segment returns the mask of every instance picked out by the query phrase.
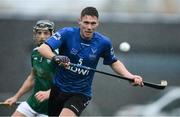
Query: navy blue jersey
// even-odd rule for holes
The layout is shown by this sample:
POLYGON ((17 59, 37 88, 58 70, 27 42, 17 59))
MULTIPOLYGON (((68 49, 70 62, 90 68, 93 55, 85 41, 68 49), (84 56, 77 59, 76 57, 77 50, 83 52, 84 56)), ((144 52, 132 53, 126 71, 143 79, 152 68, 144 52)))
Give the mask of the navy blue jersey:
MULTIPOLYGON (((68 56, 72 64, 73 63, 93 68, 96 68, 97 65, 100 57, 104 58, 103 63, 106 65, 110 65, 118 59, 115 57, 113 48, 111 42, 108 38, 97 32, 94 32, 93 36, 91 40, 87 40, 83 39, 80 35, 80 29, 75 27, 67 27, 58 31, 45 42, 46 44, 50 46, 52 50, 59 48, 59 54, 62 55, 68 56)), ((54 82, 56 86, 60 88, 60 90, 67 92, 70 92, 81 93, 85 95, 90 96, 92 95, 91 91, 91 87, 94 74, 94 72, 85 69, 69 66, 68 69, 63 68, 59 67, 57 74, 55 75, 54 82)))

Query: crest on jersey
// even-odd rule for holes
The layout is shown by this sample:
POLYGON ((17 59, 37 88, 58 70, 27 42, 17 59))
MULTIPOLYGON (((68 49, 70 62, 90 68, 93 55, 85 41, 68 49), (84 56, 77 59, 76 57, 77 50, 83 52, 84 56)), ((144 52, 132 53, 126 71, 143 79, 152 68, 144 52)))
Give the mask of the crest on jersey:
POLYGON ((94 55, 97 51, 97 48, 91 48, 91 50, 93 53, 94 55))
POLYGON ((60 32, 56 32, 53 36, 56 40, 60 40, 61 36, 62 35, 58 33, 60 32))
POLYGON ((78 50, 74 48, 72 48, 70 53, 74 55, 76 55, 78 52, 78 50))
POLYGON ((47 63, 50 63, 52 61, 49 59, 47 59, 47 63))

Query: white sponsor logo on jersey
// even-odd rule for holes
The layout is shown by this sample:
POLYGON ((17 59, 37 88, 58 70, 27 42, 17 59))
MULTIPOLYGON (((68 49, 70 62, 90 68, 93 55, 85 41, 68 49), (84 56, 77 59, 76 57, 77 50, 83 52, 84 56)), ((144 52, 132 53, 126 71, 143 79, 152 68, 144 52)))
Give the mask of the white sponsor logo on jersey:
POLYGON ((89 74, 89 70, 81 68, 73 67, 74 66, 69 66, 67 69, 71 71, 80 75, 83 75, 84 76, 89 74))

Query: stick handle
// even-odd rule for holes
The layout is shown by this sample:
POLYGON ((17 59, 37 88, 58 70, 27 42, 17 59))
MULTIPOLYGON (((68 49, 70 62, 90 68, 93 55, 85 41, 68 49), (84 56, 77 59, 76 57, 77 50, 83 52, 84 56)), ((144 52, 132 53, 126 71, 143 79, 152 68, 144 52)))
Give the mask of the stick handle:
MULTIPOLYGON (((89 70, 99 73, 107 75, 118 78, 122 79, 132 82, 135 80, 129 78, 118 75, 113 74, 102 71, 92 68, 84 66, 83 66, 76 64, 70 63, 70 66, 73 66, 86 69, 89 70)), ((150 83, 152 82, 143 81, 144 85, 152 88, 159 89, 164 89, 166 86, 160 84, 150 83)))

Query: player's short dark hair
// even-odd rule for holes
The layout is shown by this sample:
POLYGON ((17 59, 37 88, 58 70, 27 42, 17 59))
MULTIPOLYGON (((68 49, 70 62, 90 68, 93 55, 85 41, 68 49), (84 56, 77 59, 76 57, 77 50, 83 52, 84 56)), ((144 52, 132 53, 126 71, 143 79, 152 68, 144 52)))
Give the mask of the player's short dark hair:
POLYGON ((97 9, 94 7, 87 7, 83 9, 81 13, 81 17, 86 16, 84 15, 96 16, 98 19, 99 15, 97 9))

